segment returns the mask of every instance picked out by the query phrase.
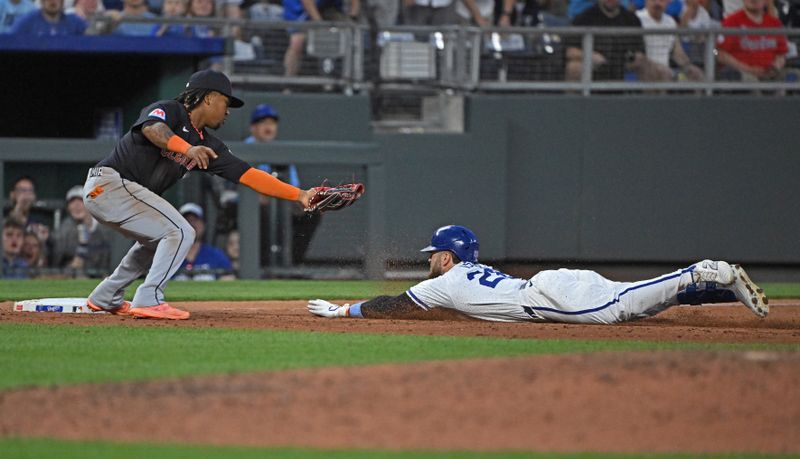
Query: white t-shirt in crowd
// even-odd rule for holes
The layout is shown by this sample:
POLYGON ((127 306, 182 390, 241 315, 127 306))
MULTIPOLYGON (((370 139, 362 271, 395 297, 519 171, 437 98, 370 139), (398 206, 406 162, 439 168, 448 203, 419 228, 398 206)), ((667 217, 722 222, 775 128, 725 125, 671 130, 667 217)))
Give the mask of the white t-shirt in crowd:
POLYGON ((708 11, 701 5, 697 8, 697 12, 694 18, 689 19, 687 26, 689 28, 710 28, 714 24, 708 11))
MULTIPOLYGON (((482 17, 491 20, 493 16, 494 6, 494 0, 475 0, 476 5, 482 17)), ((456 0, 456 13, 461 17, 468 20, 472 19, 471 14, 462 0, 456 0)))
POLYGON ((429 6, 435 8, 441 8, 450 6, 454 0, 415 0, 414 3, 419 6, 429 6))
MULTIPOLYGON (((676 35, 645 35, 644 38, 647 58, 659 64, 669 67, 669 59, 676 40, 676 35)), ((677 24, 671 16, 665 13, 662 16, 660 20, 654 19, 645 8, 635 12, 641 21, 643 29, 677 29, 677 24)))

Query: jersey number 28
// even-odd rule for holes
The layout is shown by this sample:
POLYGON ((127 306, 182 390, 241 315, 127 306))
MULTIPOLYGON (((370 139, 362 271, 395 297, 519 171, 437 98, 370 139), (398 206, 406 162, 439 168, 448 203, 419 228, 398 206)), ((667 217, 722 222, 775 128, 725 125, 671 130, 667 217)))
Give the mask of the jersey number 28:
POLYGON ((476 279, 474 278, 480 274, 482 274, 478 281, 481 285, 486 286, 492 288, 496 288, 499 282, 506 278, 510 277, 509 276, 501 272, 493 270, 488 268, 474 270, 467 273, 467 277, 470 281, 476 279), (493 279, 489 279, 493 277, 493 279))

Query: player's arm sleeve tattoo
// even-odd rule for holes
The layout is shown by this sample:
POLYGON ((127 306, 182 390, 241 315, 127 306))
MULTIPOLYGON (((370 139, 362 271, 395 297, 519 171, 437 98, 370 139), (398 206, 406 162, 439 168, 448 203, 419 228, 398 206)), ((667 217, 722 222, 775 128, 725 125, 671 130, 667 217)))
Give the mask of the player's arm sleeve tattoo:
POLYGON ((426 312, 417 305, 404 293, 396 297, 386 296, 379 296, 361 304, 361 313, 364 318, 380 318, 384 319, 391 318, 415 318, 426 312))
POLYGON ((153 144, 160 148, 166 148, 170 139, 174 134, 167 124, 163 122, 156 121, 146 123, 142 128, 142 134, 153 144))
POLYGON ((470 320, 469 317, 457 310, 449 308, 441 308, 425 309, 413 301, 408 291, 396 297, 386 296, 380 296, 365 302, 361 303, 360 310, 361 317, 371 319, 404 319, 427 320, 470 320))

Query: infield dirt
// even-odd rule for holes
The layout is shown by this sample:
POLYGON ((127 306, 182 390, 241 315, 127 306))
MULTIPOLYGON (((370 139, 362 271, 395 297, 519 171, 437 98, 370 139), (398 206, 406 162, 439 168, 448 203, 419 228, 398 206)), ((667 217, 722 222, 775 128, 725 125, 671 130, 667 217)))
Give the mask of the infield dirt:
MULTIPOLYGON (((0 392, 0 436, 44 436, 57 438, 179 442, 202 444, 338 448, 644 452, 715 452, 800 453, 800 355, 796 352, 747 352, 657 352, 580 354, 322 369, 48 388, 25 388, 0 392)), ((651 319, 614 326, 583 326, 556 324, 500 324, 472 321, 330 320, 308 316, 304 302, 174 303, 193 313, 192 320, 181 322, 144 321, 112 316, 11 312, 11 303, 0 304, 0 321, 84 325, 221 327, 396 334, 654 341, 800 343, 800 309, 796 302, 776 301, 767 320, 756 319, 744 306, 678 307, 651 319)))

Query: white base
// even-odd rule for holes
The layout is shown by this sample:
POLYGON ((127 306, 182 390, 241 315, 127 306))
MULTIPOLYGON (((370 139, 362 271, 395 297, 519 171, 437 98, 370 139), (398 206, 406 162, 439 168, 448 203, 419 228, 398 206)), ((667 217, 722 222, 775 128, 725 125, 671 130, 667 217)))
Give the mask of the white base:
POLYGON ((93 311, 88 307, 86 298, 45 298, 43 299, 35 299, 16 301, 13 308, 14 312, 49 312, 105 314, 106 312, 93 311))

